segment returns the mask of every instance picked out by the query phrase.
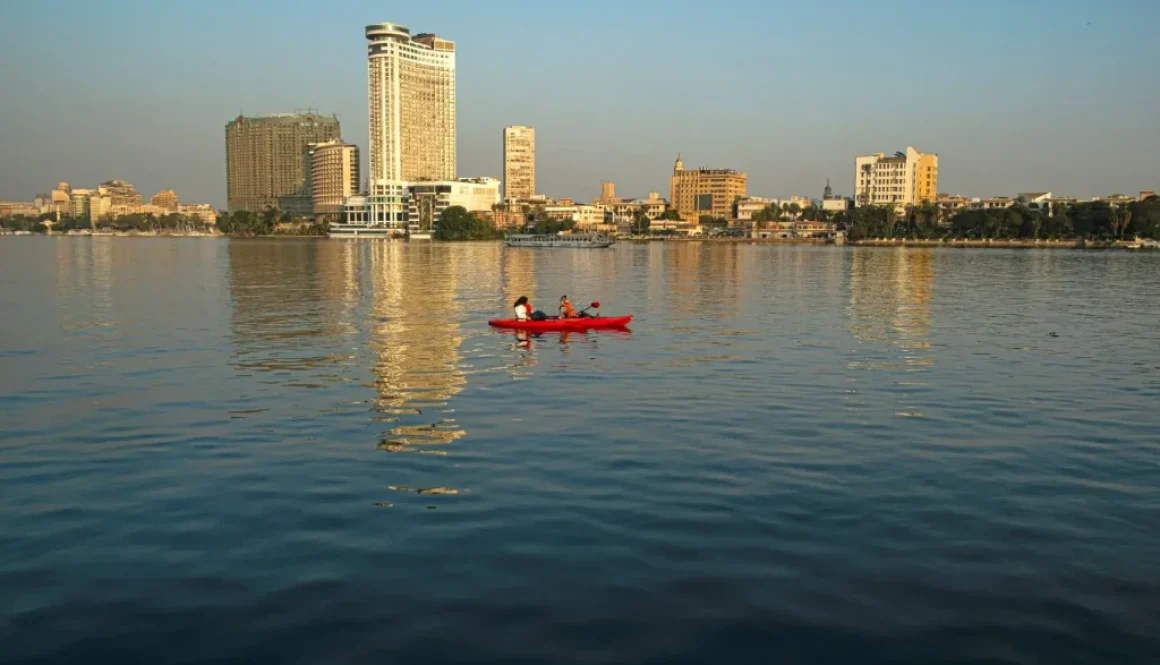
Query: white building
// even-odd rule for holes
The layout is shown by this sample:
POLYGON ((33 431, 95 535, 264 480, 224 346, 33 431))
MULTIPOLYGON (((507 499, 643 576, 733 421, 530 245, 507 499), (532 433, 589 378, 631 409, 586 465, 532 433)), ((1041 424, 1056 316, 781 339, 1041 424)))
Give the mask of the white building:
POLYGON ((461 206, 469 212, 490 212, 495 204, 500 203, 500 182, 497 178, 483 177, 481 178, 464 178, 452 181, 417 182, 409 184, 407 190, 407 226, 409 234, 413 237, 430 234, 446 209, 453 206, 461 206))
POLYGON ((890 157, 882 153, 855 157, 855 192, 854 201, 856 206, 871 205, 893 205, 899 208, 909 205, 917 205, 924 202, 935 202, 937 198, 938 166, 938 155, 921 153, 908 145, 905 153, 899 151, 890 157))
POLYGON ((852 203, 849 199, 842 197, 835 197, 831 198, 826 198, 822 200, 822 210, 833 213, 840 212, 844 212, 848 210, 852 207, 852 203))
POLYGON ((365 34, 368 44, 369 161, 369 191, 366 205, 371 224, 397 229, 406 223, 406 187, 408 182, 427 181, 455 181, 456 175, 455 55, 454 43, 431 34, 420 34, 412 38, 406 26, 390 23, 366 25, 365 34))
POLYGON ((608 209, 602 205, 593 204, 589 205, 581 205, 575 206, 576 210, 573 219, 577 229, 587 231, 593 231, 602 230, 606 224, 608 209))
POLYGON ((737 201, 736 206, 735 217, 738 223, 746 223, 751 222, 754 214, 763 210, 771 204, 775 200, 763 197, 750 196, 737 201))

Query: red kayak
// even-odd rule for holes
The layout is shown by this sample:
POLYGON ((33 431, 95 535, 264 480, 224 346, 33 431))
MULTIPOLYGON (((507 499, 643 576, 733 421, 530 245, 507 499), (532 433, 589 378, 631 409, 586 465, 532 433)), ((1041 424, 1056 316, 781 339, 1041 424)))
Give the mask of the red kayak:
POLYGON ((491 327, 538 331, 567 331, 606 328, 625 328, 632 319, 632 315, 618 317, 581 317, 562 319, 530 320, 522 321, 515 319, 496 319, 487 321, 491 327))

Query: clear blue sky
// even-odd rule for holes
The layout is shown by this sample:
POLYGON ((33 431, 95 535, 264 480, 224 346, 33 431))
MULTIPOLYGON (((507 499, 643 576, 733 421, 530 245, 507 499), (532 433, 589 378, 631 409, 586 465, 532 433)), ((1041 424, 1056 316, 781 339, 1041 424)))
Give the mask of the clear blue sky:
POLYGON ((281 0, 108 0, 0 0, 0 35, 4 56, 0 74, 0 199, 27 200, 62 179, 83 187, 110 178, 127 178, 146 194, 173 187, 183 200, 225 204, 224 124, 237 115, 287 111, 309 107, 339 114, 345 138, 367 149, 365 24, 388 20, 453 39, 458 51, 458 161, 460 175, 501 175, 501 127, 524 123, 537 129, 538 182, 541 193, 587 199, 598 195, 600 180, 613 180, 620 195, 667 194, 669 170, 678 151, 688 166, 730 167, 748 171, 750 194, 818 196, 828 176, 838 193, 851 193, 854 154, 915 148, 940 154, 940 190, 986 196, 1040 189, 1081 196, 1160 188, 1160 0, 918 0, 794 2, 648 0, 348 2, 281 0))

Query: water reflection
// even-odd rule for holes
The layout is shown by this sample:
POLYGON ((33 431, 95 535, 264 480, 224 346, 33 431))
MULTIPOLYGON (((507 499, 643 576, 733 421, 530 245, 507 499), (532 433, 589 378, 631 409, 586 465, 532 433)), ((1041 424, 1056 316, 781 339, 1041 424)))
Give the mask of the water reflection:
MULTIPOLYGON (((458 322, 459 306, 455 296, 459 280, 460 253, 438 246, 391 242, 369 243, 367 272, 372 275, 372 300, 369 344, 375 356, 372 370, 378 395, 373 408, 382 421, 396 420, 402 416, 429 415, 433 412, 447 412, 447 401, 463 390, 467 380, 459 365, 459 348, 462 341, 458 322)), ((465 434, 451 418, 441 418, 430 424, 398 426, 386 432, 378 447, 389 452, 407 451, 416 446, 451 443, 465 434)))
POLYGON ((349 318, 336 317, 331 309, 336 304, 341 308, 343 300, 332 300, 333 290, 325 294, 323 286, 334 278, 319 265, 320 244, 312 241, 231 241, 228 246, 229 268, 229 291, 232 302, 232 328, 235 350, 233 364, 237 367, 291 378, 271 382, 304 387, 318 387, 335 378, 332 367, 351 364, 354 358, 332 339, 330 343, 320 343, 321 338, 333 338, 350 333, 349 318), (318 374, 330 368, 331 374, 318 374))
MULTIPOLYGON (((79 297, 92 306, 87 308, 89 316, 84 320, 66 320, 65 330, 74 331, 89 327, 104 327, 113 325, 114 320, 112 291, 113 281, 113 265, 110 238, 56 238, 56 257, 58 296, 63 303, 79 297)), ((65 312, 81 309, 70 307, 65 312)))
MULTIPOLYGON (((850 331, 858 340, 888 345, 901 349, 903 353, 902 365, 908 367, 930 366, 935 361, 929 356, 931 319, 930 307, 934 283, 934 251, 930 249, 912 249, 880 250, 873 248, 857 248, 852 252, 849 279, 850 295, 847 310, 850 331)), ((874 359, 851 363, 854 368, 882 368, 899 366, 899 362, 874 359)))
POLYGON ((501 254, 501 264, 504 306, 506 314, 515 301, 521 296, 532 298, 536 295, 536 284, 535 275, 537 251, 530 248, 509 248, 501 254))

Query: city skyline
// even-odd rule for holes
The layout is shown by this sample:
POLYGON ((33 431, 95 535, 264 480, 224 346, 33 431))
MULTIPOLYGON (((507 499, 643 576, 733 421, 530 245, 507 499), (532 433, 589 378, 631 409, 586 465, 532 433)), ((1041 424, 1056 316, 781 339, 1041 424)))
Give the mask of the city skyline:
POLYGON ((681 152, 691 168, 707 165, 745 171, 754 195, 816 195, 828 177, 838 195, 853 196, 852 158, 914 145, 943 157, 940 191, 986 197, 1040 189, 1081 197, 1156 188, 1160 139, 1150 123, 1160 95, 1144 82, 1160 51, 1145 31, 1160 14, 1153 2, 1126 2, 1099 8, 1080 3, 939 5, 933 11, 877 11, 839 0, 825 8, 731 2, 706 15, 687 3, 591 4, 557 7, 513 3, 491 8, 436 3, 389 12, 363 1, 320 17, 292 8, 268 17, 263 4, 159 7, 130 1, 96 8, 80 2, 0 6, 0 34, 14 50, 37 54, 0 73, 4 89, 21 91, 6 110, 0 151, 21 157, 0 167, 0 199, 28 199, 48 182, 126 179, 149 191, 173 188, 225 208, 225 167, 220 126, 232 117, 310 108, 340 116, 344 139, 366 149, 366 51, 354 33, 377 21, 395 21, 454 40, 458 52, 458 173, 498 176, 502 148, 494 138, 503 126, 522 124, 537 128, 537 190, 553 196, 588 200, 607 179, 631 196, 666 190, 673 157, 681 152), (82 60, 36 46, 34 25, 50 22, 62 10, 72 17, 59 36, 92 55, 82 60), (174 34, 146 29, 168 21, 187 37, 210 34, 226 39, 222 47, 188 50, 159 48, 174 34), (728 50, 703 62, 678 62, 674 56, 706 32, 722 35, 728 50), (273 44, 296 25, 310 29, 312 46, 296 51, 273 44), (497 40, 495 27, 518 15, 526 39, 497 40), (97 38, 115 19, 122 29, 141 33, 132 44, 97 38), (684 85, 700 77, 715 94, 690 98, 684 85), (256 15, 275 23, 257 34, 244 29, 256 15), (891 50, 891 36, 916 57, 901 58, 891 50), (777 39, 768 36, 767 25, 778 24, 777 39))

